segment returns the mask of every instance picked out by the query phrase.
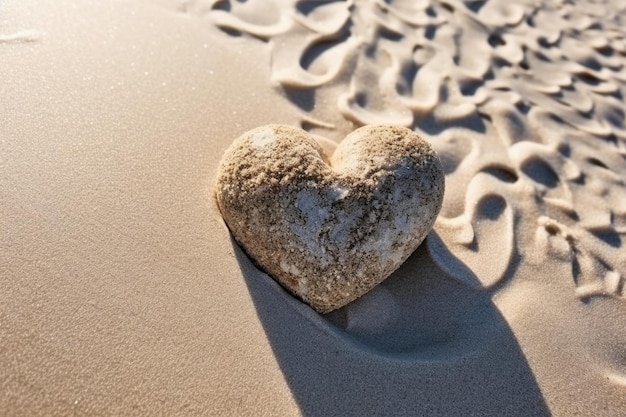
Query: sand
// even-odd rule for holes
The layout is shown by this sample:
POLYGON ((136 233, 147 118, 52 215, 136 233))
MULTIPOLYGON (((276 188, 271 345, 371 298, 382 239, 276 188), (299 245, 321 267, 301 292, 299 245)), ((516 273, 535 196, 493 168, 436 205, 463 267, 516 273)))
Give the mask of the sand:
POLYGON ((626 6, 623 2, 397 1, 384 2, 204 1, 153 0, 96 2, 7 0, 0 4, 0 352, 0 415, 22 415, 409 416, 572 416, 621 416, 626 408, 626 250, 626 136, 624 108, 626 89, 626 6), (446 173, 446 196, 433 232, 396 273, 360 299, 328 315, 317 314, 257 269, 233 241, 211 196, 217 165, 225 149, 244 131, 269 123, 293 124, 337 142, 361 124, 385 122, 408 126, 427 138, 439 154, 446 173))

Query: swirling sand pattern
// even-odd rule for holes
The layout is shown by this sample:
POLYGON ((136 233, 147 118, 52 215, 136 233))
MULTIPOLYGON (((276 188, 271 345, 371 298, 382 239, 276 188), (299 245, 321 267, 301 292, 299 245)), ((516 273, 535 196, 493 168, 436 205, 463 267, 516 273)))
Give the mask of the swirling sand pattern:
MULTIPOLYGON (((284 88, 310 89, 315 94, 331 94, 341 115, 357 125, 372 123, 397 123, 429 135, 445 166, 447 191, 442 212, 428 242, 432 257, 448 272, 470 285, 496 289, 504 285, 520 262, 567 262, 575 292, 582 300, 597 295, 624 298, 626 215, 626 134, 623 98, 626 91, 626 3, 622 1, 595 2, 546 1, 432 1, 397 0, 340 1, 250 0, 246 2, 219 0, 192 3, 189 7, 202 14, 228 33, 248 35, 270 44, 272 81, 284 88), (494 249, 509 255, 493 260, 494 249)), ((313 101, 306 109, 306 117, 315 118, 319 109, 313 101)))

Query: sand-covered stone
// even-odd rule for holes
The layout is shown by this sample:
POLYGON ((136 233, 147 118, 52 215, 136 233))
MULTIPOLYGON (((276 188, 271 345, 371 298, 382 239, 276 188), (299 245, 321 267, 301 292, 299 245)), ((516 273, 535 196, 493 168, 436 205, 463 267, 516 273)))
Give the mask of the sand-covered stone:
POLYGON ((429 233, 441 208, 444 191, 444 176, 440 161, 428 143, 408 128, 389 126, 365 126, 347 136, 328 160, 315 138, 303 130, 285 125, 268 125, 247 132, 233 142, 223 157, 218 170, 216 196, 223 217, 236 240, 260 267, 292 293, 322 313, 334 310, 363 295, 382 281, 403 263, 429 233))

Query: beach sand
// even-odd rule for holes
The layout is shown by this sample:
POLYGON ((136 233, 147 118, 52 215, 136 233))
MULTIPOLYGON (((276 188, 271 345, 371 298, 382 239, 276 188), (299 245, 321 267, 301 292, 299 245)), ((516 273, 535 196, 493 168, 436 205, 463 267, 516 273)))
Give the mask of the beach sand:
POLYGON ((622 416, 626 409, 626 136, 624 102, 626 91, 626 4, 622 2, 398 1, 298 2, 293 1, 29 1, 6 0, 0 6, 0 416, 131 415, 290 416, 622 416), (292 124, 328 139, 328 149, 362 124, 383 123, 405 125, 427 138, 439 155, 447 177, 444 204, 432 234, 396 272, 364 297, 323 316, 290 295, 252 263, 232 239, 212 196, 216 170, 224 150, 245 131, 269 123, 292 124))

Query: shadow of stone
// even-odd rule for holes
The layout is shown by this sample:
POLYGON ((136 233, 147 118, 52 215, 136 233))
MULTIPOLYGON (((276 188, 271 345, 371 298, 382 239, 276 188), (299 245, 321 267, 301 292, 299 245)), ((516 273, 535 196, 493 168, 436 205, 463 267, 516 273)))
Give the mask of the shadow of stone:
POLYGON ((535 379, 513 333, 487 293, 472 289, 448 276, 430 259, 426 245, 422 245, 399 270, 363 297, 328 315, 320 315, 290 295, 268 276, 256 268, 245 254, 233 240, 234 249, 245 280, 268 339, 287 382, 304 417, 359 416, 550 416, 549 412, 535 379))

